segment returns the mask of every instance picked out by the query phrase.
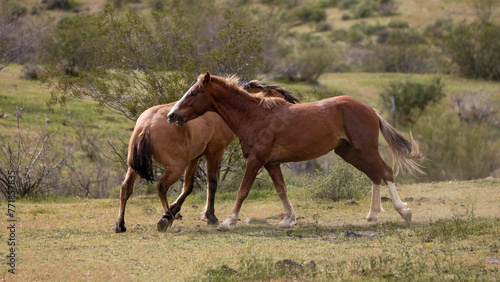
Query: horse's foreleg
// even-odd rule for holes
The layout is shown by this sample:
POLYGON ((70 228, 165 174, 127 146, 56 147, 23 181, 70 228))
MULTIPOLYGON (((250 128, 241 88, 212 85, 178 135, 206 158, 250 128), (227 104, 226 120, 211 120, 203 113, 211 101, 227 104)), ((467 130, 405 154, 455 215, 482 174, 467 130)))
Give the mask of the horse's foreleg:
POLYGON ((284 209, 285 213, 285 217, 283 219, 278 225, 279 228, 288 228, 293 227, 296 223, 296 216, 294 210, 290 201, 287 195, 287 190, 279 164, 275 163, 271 164, 264 165, 269 174, 272 180, 276 190, 282 202, 284 209))
POLYGON ((183 168, 176 166, 169 166, 171 167, 166 167, 165 174, 163 178, 159 181, 157 186, 158 190, 158 194, 162 204, 163 212, 163 216, 158 220, 157 227, 158 231, 165 232, 169 226, 171 226, 173 219, 174 219, 170 212, 168 208, 168 202, 166 197, 169 187, 179 179, 183 172, 183 168))
POLYGON ((195 175, 200 157, 191 161, 186 169, 185 168, 184 175, 184 179, 182 192, 179 196, 175 201, 175 202, 170 205, 170 211, 174 216, 178 213, 180 212, 182 205, 187 197, 189 195, 190 195, 193 189, 195 175))
POLYGON ((218 219, 215 215, 215 206, 214 208, 215 195, 217 190, 218 180, 217 176, 219 168, 220 163, 222 158, 223 150, 213 154, 206 154, 207 164, 208 183, 207 192, 207 200, 204 212, 202 214, 202 218, 209 224, 218 224, 218 219))
POLYGON ((246 164, 245 172, 237 194, 236 202, 231 213, 227 219, 221 224, 219 226, 216 230, 223 231, 227 231, 234 228, 236 226, 240 210, 243 202, 247 197, 256 177, 259 170, 262 166, 258 161, 252 158, 248 158, 246 164))
POLYGON ((124 232, 126 231, 124 219, 125 208, 128 200, 133 191, 135 181, 138 175, 131 167, 129 167, 124 180, 121 186, 120 193, 120 205, 118 218, 116 223, 115 230, 118 233, 124 232))

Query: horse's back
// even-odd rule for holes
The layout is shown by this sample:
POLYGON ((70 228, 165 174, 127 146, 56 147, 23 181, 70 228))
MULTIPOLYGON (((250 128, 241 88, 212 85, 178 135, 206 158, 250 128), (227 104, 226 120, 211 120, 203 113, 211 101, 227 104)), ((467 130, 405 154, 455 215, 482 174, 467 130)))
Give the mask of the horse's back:
POLYGON ((159 163, 166 164, 171 164, 179 161, 186 162, 203 154, 209 144, 213 144, 219 149, 223 149, 231 142, 233 134, 219 115, 212 112, 208 112, 201 116, 186 123, 184 127, 168 123, 168 114, 176 102, 168 104, 155 106, 144 111, 138 119, 131 139, 139 137, 142 134, 150 134, 151 145, 153 150, 153 156, 159 163))

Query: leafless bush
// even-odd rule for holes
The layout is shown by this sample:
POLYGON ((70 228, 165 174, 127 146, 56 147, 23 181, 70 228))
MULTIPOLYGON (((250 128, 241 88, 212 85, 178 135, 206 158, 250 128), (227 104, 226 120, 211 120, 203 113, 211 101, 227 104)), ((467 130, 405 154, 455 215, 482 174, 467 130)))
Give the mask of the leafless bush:
POLYGON ((41 18, 37 18, 38 22, 34 22, 32 17, 23 16, 25 15, 19 12, 20 8, 14 8, 4 5, 0 12, 0 71, 11 62, 23 63, 36 61, 40 47, 40 42, 48 29, 49 26, 45 20, 41 18))
POLYGON ((468 6, 472 9, 476 17, 481 23, 485 23, 489 22, 490 19, 494 10, 495 6, 498 5, 496 0, 467 0, 467 2, 468 6))
POLYGON ((47 184, 55 174, 59 172, 64 162, 68 157, 70 153, 66 153, 63 157, 57 157, 52 145, 52 138, 56 132, 50 133, 47 127, 43 128, 37 132, 30 134, 29 130, 27 131, 21 128, 20 121, 20 114, 23 108, 16 110, 17 124, 17 135, 15 140, 10 142, 0 133, 0 190, 3 195, 7 197, 9 188, 13 185, 16 191, 16 195, 22 197, 35 194, 44 194, 49 193, 50 188, 47 184), (11 175, 15 175, 15 184, 9 183, 11 175))
POLYGON ((475 92, 468 92, 460 93, 456 94, 451 97, 454 107, 458 113, 461 119, 468 124, 486 122, 491 125, 496 126, 500 126, 499 118, 498 117, 499 109, 495 105, 490 99, 490 95, 483 90, 475 92))

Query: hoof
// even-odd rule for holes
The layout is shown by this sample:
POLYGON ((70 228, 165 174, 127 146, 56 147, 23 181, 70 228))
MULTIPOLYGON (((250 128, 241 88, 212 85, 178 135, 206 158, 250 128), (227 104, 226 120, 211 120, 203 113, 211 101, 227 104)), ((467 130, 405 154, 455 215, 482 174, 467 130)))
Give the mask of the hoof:
POLYGON ((210 214, 205 211, 204 210, 201 217, 202 221, 206 221, 208 225, 214 225, 219 223, 219 221, 217 217, 212 213, 210 214))
POLYGON ((117 233, 121 233, 126 232, 126 228, 125 228, 124 224, 121 224, 121 225, 117 223, 115 228, 115 232, 117 233))
POLYGON ((407 222, 411 222, 412 217, 412 213, 411 210, 407 209, 404 213, 401 214, 402 218, 407 222))
POLYGON ((171 226, 172 222, 167 219, 168 218, 161 218, 159 219, 157 224, 157 228, 159 232, 166 232, 167 228, 171 226))
POLYGON ((378 219, 376 215, 371 215, 369 214, 366 218, 367 222, 373 223, 377 222, 378 219))
POLYGON ((209 225, 214 225, 219 223, 219 221, 217 217, 213 216, 209 217, 205 217, 204 219, 207 223, 209 225))
POLYGON ((223 224, 222 224, 218 226, 217 230, 220 231, 224 232, 229 231, 232 229, 232 228, 223 224))
POLYGON ((219 221, 217 218, 213 220, 207 220, 207 224, 210 225, 215 225, 219 223, 219 221))

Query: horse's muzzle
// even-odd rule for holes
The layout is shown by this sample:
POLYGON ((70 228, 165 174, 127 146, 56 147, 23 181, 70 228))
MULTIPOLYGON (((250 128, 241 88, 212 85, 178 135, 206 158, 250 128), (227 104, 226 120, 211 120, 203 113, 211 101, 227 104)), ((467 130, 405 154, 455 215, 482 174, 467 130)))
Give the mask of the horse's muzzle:
POLYGON ((185 123, 184 117, 182 115, 172 112, 168 114, 167 119, 168 117, 168 122, 171 124, 175 123, 176 125, 183 126, 185 123))

